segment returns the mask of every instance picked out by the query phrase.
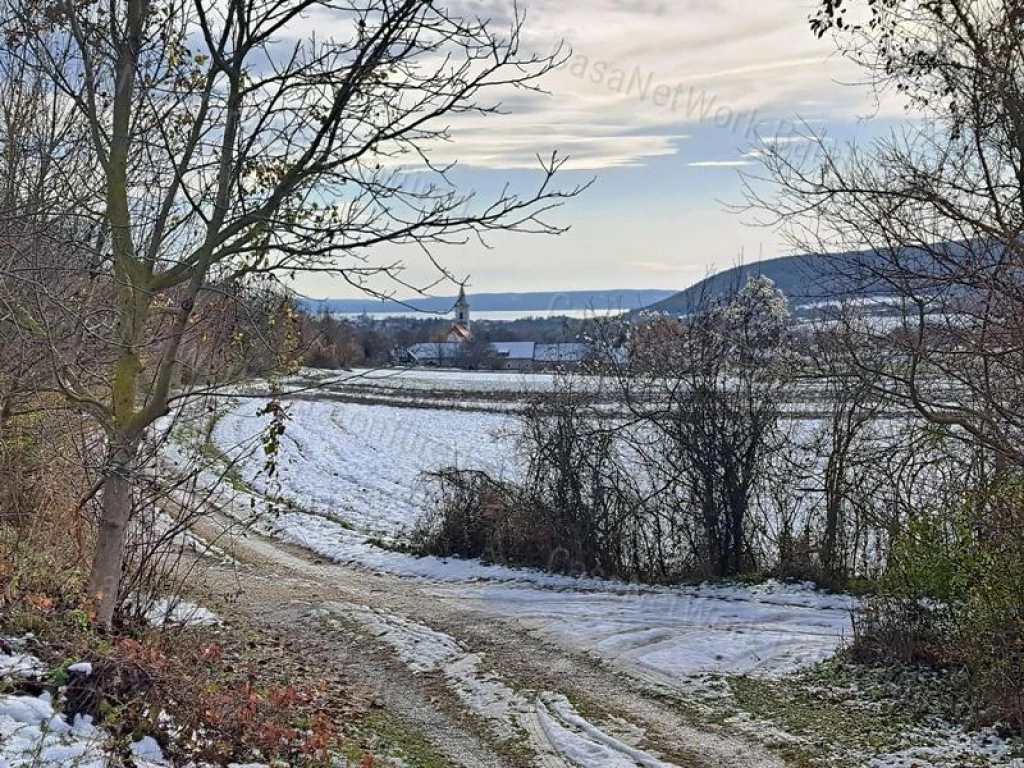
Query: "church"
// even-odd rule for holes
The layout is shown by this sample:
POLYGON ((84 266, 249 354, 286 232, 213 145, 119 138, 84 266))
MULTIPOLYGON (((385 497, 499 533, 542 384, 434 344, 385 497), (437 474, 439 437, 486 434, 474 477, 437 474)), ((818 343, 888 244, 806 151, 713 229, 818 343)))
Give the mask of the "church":
POLYGON ((453 343, 468 343, 472 341, 472 333, 470 329, 470 307, 466 297, 464 287, 460 287, 460 292, 454 308, 455 320, 448 336, 447 341, 453 343))
POLYGON ((402 357, 403 363, 419 366, 445 368, 477 368, 526 372, 578 366, 597 355, 594 345, 579 342, 551 343, 529 341, 493 342, 483 347, 473 344, 474 339, 471 324, 470 304, 462 287, 453 310, 455 319, 444 341, 418 343, 409 348, 402 357))

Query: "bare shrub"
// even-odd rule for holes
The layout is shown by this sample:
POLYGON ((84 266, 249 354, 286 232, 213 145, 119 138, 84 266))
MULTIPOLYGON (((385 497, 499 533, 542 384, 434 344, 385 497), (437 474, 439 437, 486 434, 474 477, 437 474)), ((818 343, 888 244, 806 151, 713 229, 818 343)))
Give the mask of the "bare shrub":
POLYGON ((666 575, 650 552, 654 540, 635 468, 630 462, 620 435, 620 427, 599 410, 592 387, 594 382, 563 372, 556 376, 553 392, 531 395, 513 436, 523 472, 520 481, 498 481, 482 473, 447 469, 429 476, 438 492, 435 506, 414 536, 432 554, 483 557, 491 561, 539 567, 558 572, 654 580, 666 575))
POLYGON ((944 635, 941 627, 950 621, 949 613, 943 606, 905 599, 871 600, 863 610, 854 614, 853 637, 847 656, 860 663, 885 665, 891 664, 938 665, 945 655, 943 651, 944 635))
POLYGON ((454 556, 477 558, 490 562, 545 566, 555 540, 541 515, 535 515, 533 506, 522 491, 510 484, 496 480, 482 472, 449 468, 428 474, 436 492, 434 507, 418 524, 413 536, 425 553, 446 557, 454 556))
POLYGON ((0 445, 0 583, 3 587, 0 607, 36 602, 41 605, 78 604, 94 542, 92 522, 80 509, 80 501, 87 492, 90 479, 82 460, 86 442, 80 418, 60 407, 50 409, 37 401, 38 410, 11 419, 0 445))
POLYGON ((625 432, 621 424, 601 411, 596 401, 595 382, 599 388, 600 379, 589 379, 564 372, 556 377, 553 392, 533 397, 521 417, 518 438, 519 454, 525 469, 523 484, 536 501, 534 506, 546 512, 546 525, 552 532, 561 569, 581 570, 591 573, 649 580, 660 576, 648 553, 650 535, 642 490, 643 471, 623 440, 625 432))
POLYGON ((722 297, 702 297, 685 320, 671 322, 667 333, 645 335, 661 340, 652 354, 639 354, 633 367, 620 373, 618 379, 622 400, 631 418, 646 426, 633 442, 648 468, 677 551, 690 559, 689 567, 700 577, 727 577, 758 570, 758 551, 754 529, 756 501, 765 489, 772 460, 786 445, 778 429, 780 401, 789 383, 788 372, 791 368, 788 302, 770 281, 758 278, 722 297))
POLYGON ((333 765, 333 755, 344 747, 338 720, 344 709, 336 709, 338 695, 325 685, 289 680, 287 672, 269 672, 258 658, 242 657, 232 643, 185 633, 172 636, 149 633, 136 639, 122 638, 111 653, 97 659, 83 703, 91 704, 98 721, 108 724, 115 735, 127 740, 134 733, 155 734, 169 757, 182 763, 199 760, 223 764, 261 759, 282 760, 289 764, 313 767, 333 765), (173 729, 187 738, 173 738, 158 716, 162 711, 169 715, 173 729))
POLYGON ((733 296, 709 304, 685 322, 671 322, 664 334, 651 325, 639 338, 660 343, 646 355, 635 349, 634 366, 591 371, 583 377, 566 371, 555 376, 551 392, 530 394, 515 432, 521 475, 514 483, 497 484, 473 474, 455 473, 441 476, 441 502, 425 535, 430 551, 441 552, 456 542, 462 555, 486 552, 488 557, 565 572, 582 572, 652 582, 739 575, 759 571, 762 550, 755 525, 758 499, 767 486, 772 459, 785 445, 778 427, 780 395, 788 382, 782 369, 788 344, 786 300, 768 281, 752 281, 733 296), (493 521, 493 499, 500 499, 500 525, 493 521))

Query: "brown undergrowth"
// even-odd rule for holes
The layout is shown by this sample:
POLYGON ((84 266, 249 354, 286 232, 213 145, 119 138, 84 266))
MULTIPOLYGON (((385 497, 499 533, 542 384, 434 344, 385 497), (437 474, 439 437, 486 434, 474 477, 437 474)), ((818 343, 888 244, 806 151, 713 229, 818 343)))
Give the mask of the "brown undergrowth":
POLYGON ((258 761, 316 768, 333 764, 337 755, 356 756, 366 765, 373 765, 373 753, 360 743, 359 724, 370 707, 351 692, 345 680, 331 670, 309 670, 276 641, 251 630, 229 626, 145 628, 131 635, 106 636, 93 632, 85 610, 36 609, 7 612, 0 633, 27 636, 27 651, 41 659, 49 670, 42 682, 25 683, 27 693, 36 694, 48 688, 65 716, 88 715, 110 735, 110 751, 128 757, 132 743, 147 735, 155 739, 172 765, 194 762, 220 765, 258 761), (91 664, 91 675, 70 673, 68 667, 83 661, 91 664))
POLYGON ((367 708, 353 695, 344 679, 330 670, 312 670, 302 665, 287 648, 255 631, 236 626, 152 627, 137 616, 117 622, 114 632, 101 632, 94 626, 95 612, 85 587, 94 544, 95 519, 90 514, 89 440, 78 420, 65 411, 40 409, 35 414, 6 422, 0 450, 0 638, 21 638, 25 651, 41 659, 47 670, 43 679, 0 683, 0 692, 37 695, 46 690, 53 694, 55 705, 67 718, 88 714, 107 734, 113 764, 131 765, 131 745, 147 735, 157 741, 171 765, 261 762, 314 767, 334 765, 339 754, 350 759, 350 764, 372 766, 374 752, 362 744, 359 725, 367 708), (68 671, 77 662, 90 662, 91 675, 68 671))

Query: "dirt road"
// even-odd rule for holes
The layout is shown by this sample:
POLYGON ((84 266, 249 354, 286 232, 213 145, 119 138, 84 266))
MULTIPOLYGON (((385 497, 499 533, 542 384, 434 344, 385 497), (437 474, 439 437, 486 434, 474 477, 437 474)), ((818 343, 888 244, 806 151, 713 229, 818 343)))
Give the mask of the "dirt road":
POLYGON ((487 613, 443 584, 325 562, 301 548, 253 533, 232 535, 228 519, 215 516, 198 532, 237 559, 235 566, 215 565, 203 572, 211 595, 238 594, 237 600, 216 607, 229 618, 236 617, 282 638, 311 665, 332 665, 345 670, 354 683, 404 725, 418 733, 452 766, 583 766, 587 768, 719 766, 737 768, 784 765, 762 747, 718 725, 702 724, 700 709, 683 693, 540 636, 520 620, 487 613))

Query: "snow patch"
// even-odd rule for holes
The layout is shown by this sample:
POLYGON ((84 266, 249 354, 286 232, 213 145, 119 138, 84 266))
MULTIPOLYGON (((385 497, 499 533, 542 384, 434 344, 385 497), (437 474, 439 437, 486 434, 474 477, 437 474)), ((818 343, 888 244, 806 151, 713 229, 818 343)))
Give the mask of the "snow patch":
POLYGON ((146 613, 146 618, 151 624, 159 626, 163 625, 200 626, 214 626, 222 623, 221 618, 207 609, 194 603, 179 599, 163 598, 156 601, 146 613))
MULTIPOLYGON (((71 725, 55 710, 50 693, 46 692, 38 696, 0 694, 0 768, 109 768, 105 750, 105 735, 93 726, 90 718, 77 717, 71 725)), ((27 654, 0 654, 0 677, 7 680, 41 678, 46 668, 39 659, 27 654)), ((69 671, 90 674, 93 668, 87 663, 70 665, 69 671)), ((154 768, 161 763, 141 756, 136 768, 154 768)))
POLYGON ((472 711, 492 722, 500 738, 507 739, 515 737, 514 721, 516 714, 529 708, 521 697, 494 675, 481 670, 481 659, 479 655, 470 653, 452 637, 405 618, 354 604, 333 604, 329 607, 335 612, 353 619, 366 630, 393 648, 401 661, 414 673, 438 672, 443 675, 462 703, 472 711))
POLYGON ((544 694, 539 697, 538 714, 541 724, 548 739, 558 752, 576 764, 585 768, 666 768, 666 764, 606 734, 578 715, 570 703, 564 696, 553 694, 544 694))
POLYGON ((138 760, 146 761, 155 765, 164 765, 165 761, 163 753, 159 745, 156 740, 149 736, 146 736, 141 739, 133 743, 131 749, 133 756, 138 760))
POLYGON ((107 768, 107 763, 103 750, 103 737, 92 725, 89 719, 76 718, 74 725, 69 725, 53 708, 50 695, 45 693, 39 697, 0 695, 0 766, 7 768, 107 768))
POLYGON ((39 660, 32 656, 25 654, 15 654, 11 655, 0 653, 0 680, 31 679, 37 679, 45 672, 45 668, 39 660))
POLYGON ((990 729, 975 732, 966 732, 961 727, 945 725, 935 729, 911 731, 904 735, 909 739, 920 739, 924 744, 865 760, 864 764, 870 768, 955 768, 959 766, 980 764, 1010 768, 1024 768, 1024 759, 1013 757, 1013 746, 990 729))

